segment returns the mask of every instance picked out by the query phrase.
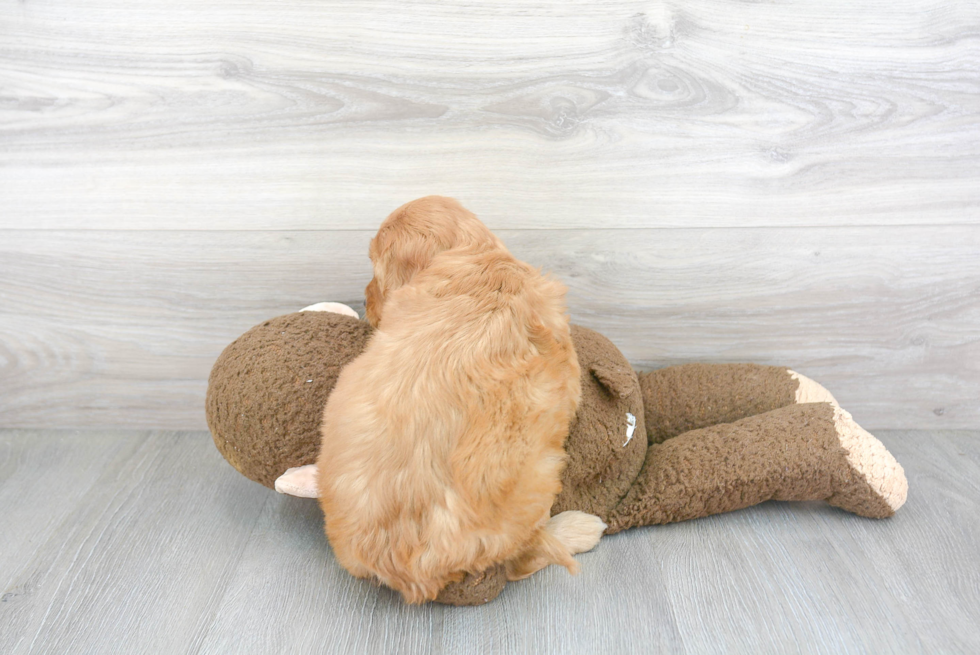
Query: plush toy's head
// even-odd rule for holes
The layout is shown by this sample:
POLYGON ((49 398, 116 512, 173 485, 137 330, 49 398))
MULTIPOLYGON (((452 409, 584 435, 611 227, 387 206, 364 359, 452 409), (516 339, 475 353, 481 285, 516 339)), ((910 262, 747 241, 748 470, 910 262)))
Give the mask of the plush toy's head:
POLYGON ((242 475, 271 488, 286 469, 315 462, 320 439, 319 428, 321 413, 343 367, 363 351, 372 330, 367 323, 337 313, 308 310, 277 317, 254 327, 225 348, 211 371, 206 401, 207 422, 218 450, 242 475))

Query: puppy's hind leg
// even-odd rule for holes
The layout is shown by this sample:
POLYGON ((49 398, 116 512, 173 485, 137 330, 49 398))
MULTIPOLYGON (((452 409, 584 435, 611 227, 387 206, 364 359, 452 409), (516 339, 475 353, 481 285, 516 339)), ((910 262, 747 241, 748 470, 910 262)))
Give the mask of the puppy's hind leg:
POLYGON ((506 563, 508 580, 522 579, 551 564, 561 564, 573 575, 579 573, 579 566, 572 556, 592 549, 598 542, 607 526, 599 517, 579 511, 567 511, 550 518, 543 528, 537 532, 526 550, 506 563))

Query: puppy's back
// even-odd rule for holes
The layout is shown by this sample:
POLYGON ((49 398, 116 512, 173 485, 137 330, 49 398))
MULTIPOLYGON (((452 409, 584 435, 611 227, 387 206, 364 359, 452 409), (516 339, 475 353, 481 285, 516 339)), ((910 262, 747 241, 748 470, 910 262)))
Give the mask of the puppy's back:
POLYGON ((579 371, 564 312, 564 287, 515 259, 502 247, 462 247, 441 252, 407 285, 392 292, 385 303, 383 324, 362 356, 345 368, 325 410, 320 464, 321 502, 326 516, 327 532, 339 561, 356 575, 375 576, 416 602, 432 599, 447 582, 466 571, 479 571, 517 555, 545 519, 557 492, 564 455, 562 446, 579 397, 579 371))

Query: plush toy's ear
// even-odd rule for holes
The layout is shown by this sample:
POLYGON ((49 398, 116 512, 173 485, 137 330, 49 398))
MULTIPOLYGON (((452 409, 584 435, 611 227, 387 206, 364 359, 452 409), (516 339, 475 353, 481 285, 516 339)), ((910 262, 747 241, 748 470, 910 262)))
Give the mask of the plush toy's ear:
POLYGON ((333 312, 353 317, 354 319, 359 319, 357 312, 350 307, 342 303, 332 302, 321 302, 306 307, 300 310, 300 312, 313 311, 333 312))
POLYGON ((598 361, 589 366, 591 373, 606 390, 613 395, 622 398, 627 398, 636 388, 636 381, 632 368, 606 361, 598 361))
POLYGON ((319 494, 317 483, 317 468, 314 464, 290 468, 275 481, 275 490, 280 493, 305 498, 317 498, 319 494))

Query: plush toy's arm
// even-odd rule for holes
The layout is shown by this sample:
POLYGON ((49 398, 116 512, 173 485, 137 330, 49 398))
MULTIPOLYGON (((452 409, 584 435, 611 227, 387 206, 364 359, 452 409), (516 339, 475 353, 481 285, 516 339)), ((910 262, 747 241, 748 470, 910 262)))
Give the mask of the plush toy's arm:
POLYGON ((796 403, 827 402, 837 405, 832 395, 817 383, 786 368, 751 364, 687 364, 638 374, 644 404, 646 429, 650 443, 659 443, 688 431, 734 421, 796 403))
POLYGON ((856 424, 847 412, 828 402, 790 405, 731 423, 691 431, 649 447, 642 470, 628 493, 609 516, 607 535, 630 527, 679 521, 739 509, 768 500, 821 500, 863 516, 881 518, 890 516, 906 501, 907 485, 903 469, 879 441, 856 424))
POLYGON ((274 488, 278 493, 304 498, 319 498, 319 490, 317 484, 318 470, 316 464, 307 465, 289 468, 275 480, 274 488))

